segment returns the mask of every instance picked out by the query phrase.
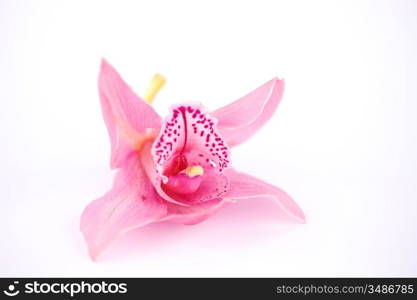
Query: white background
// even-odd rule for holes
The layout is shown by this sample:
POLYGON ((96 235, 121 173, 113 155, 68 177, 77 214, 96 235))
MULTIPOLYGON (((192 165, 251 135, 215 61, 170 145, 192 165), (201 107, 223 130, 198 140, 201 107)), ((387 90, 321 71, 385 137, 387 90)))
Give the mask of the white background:
POLYGON ((156 1, 2 1, 0 5, 0 237, 0 276, 417 276, 417 17, 417 1, 156 1), (114 175, 109 169, 109 144, 100 109, 97 90, 97 76, 101 57, 106 57, 141 96, 154 72, 163 73, 169 81, 156 100, 155 107, 164 116, 169 105, 181 101, 200 101, 212 109, 233 101, 275 76, 286 79, 284 98, 274 118, 253 139, 233 150, 234 167, 277 185, 289 192, 305 211, 309 222, 305 225, 285 225, 277 206, 269 201, 245 201, 228 207, 196 227, 165 223, 152 225, 126 235, 96 263, 91 262, 78 227, 79 217, 84 207, 109 189, 114 175))

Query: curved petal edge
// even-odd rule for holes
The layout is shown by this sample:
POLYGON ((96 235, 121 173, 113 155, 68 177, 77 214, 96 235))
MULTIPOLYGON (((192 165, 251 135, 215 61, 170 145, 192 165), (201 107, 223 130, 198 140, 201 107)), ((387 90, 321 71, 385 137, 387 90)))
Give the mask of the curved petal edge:
POLYGON ((122 165, 125 158, 133 150, 138 150, 148 136, 157 136, 162 122, 161 118, 150 105, 137 96, 129 86, 124 81, 118 73, 107 61, 103 59, 101 64, 101 68, 98 81, 98 85, 101 105, 104 120, 107 127, 111 143, 111 168, 118 168, 122 165))
POLYGON ((218 120, 217 127, 221 135, 226 141, 229 146, 235 146, 244 142, 257 132, 273 115, 282 97, 284 89, 284 80, 274 78, 245 96, 228 105, 227 105, 212 112, 211 115, 218 120))
POLYGON ((306 223, 306 219, 302 210, 292 198, 285 192, 279 188, 248 175, 238 172, 233 169, 229 169, 225 172, 230 181, 230 187, 227 195, 228 201, 235 201, 241 199, 269 197, 274 199, 285 213, 301 223, 306 223))

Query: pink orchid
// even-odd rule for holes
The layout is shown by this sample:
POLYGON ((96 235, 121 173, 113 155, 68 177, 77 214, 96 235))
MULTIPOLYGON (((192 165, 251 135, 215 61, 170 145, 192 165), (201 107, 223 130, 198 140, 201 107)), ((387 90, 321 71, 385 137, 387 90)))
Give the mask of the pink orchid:
POLYGON ((89 254, 93 261, 112 242, 122 233, 154 222, 171 221, 187 224, 196 224, 206 219, 224 205, 240 199, 268 197, 273 198, 288 215, 301 222, 305 222, 305 216, 297 204, 281 189, 235 170, 231 167, 230 148, 244 142, 256 132, 271 118, 281 99, 285 81, 274 78, 249 94, 230 104, 209 113, 199 104, 182 104, 172 107, 170 115, 164 120, 156 113, 152 106, 137 96, 123 80, 113 67, 103 60, 99 77, 99 91, 103 115, 109 133, 111 144, 111 169, 118 169, 112 189, 103 196, 89 204, 82 214, 80 227, 88 246, 89 254))

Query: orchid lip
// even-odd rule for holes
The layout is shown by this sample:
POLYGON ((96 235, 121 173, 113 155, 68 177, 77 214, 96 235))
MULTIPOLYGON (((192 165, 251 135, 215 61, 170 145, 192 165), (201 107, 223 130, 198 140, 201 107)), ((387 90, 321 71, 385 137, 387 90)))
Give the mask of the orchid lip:
MULTIPOLYGON (((166 119, 164 125, 161 129, 159 137, 155 141, 152 151, 155 159, 156 167, 156 171, 159 176, 168 176, 166 168, 171 164, 177 167, 183 163, 181 159, 185 158, 190 165, 199 165, 204 168, 215 168, 218 173, 222 173, 229 166, 229 148, 225 141, 217 131, 216 126, 217 120, 204 110, 200 104, 184 104, 175 106, 171 109, 171 113, 166 119)), ((168 169, 168 173, 172 172, 168 169)))
POLYGON ((199 175, 193 176, 192 177, 187 174, 183 172, 181 172, 177 174, 169 177, 168 182, 163 184, 168 190, 177 194, 185 195, 194 193, 200 186, 201 183, 203 179, 203 176, 199 175))
POLYGON ((192 165, 194 166, 189 166, 177 173, 170 176, 163 176, 166 178, 165 182, 163 181, 164 186, 169 190, 176 193, 185 195, 186 194, 190 194, 194 192, 199 188, 202 181, 203 180, 204 170, 201 166, 197 165, 192 165))

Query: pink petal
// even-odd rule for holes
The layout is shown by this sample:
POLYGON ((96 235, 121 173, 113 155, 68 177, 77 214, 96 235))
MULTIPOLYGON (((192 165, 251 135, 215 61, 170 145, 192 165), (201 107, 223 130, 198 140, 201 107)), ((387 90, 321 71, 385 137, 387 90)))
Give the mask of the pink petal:
POLYGON ((306 221, 304 213, 301 209, 289 195, 279 188, 264 182, 248 175, 238 172, 230 168, 224 173, 230 178, 230 187, 226 197, 230 201, 241 199, 267 197, 273 198, 288 215, 303 223, 306 221))
POLYGON ((215 213, 226 203, 225 199, 216 198, 212 200, 190 206, 181 206, 170 203, 168 203, 168 214, 160 221, 168 221, 185 224, 186 225, 193 225, 202 222, 215 213))
POLYGON ((144 140, 151 136, 156 136, 161 125, 161 119, 151 106, 138 97, 132 90, 123 80, 114 68, 103 59, 99 76, 99 91, 103 115, 109 134, 111 142, 111 168, 118 168, 122 165, 125 158, 130 153, 132 149, 138 150, 142 144, 144 140))
POLYGON ((257 132, 273 115, 282 97, 284 89, 284 81, 275 78, 238 100, 211 113, 218 121, 217 127, 220 133, 226 141, 228 145, 233 146, 237 145, 245 141, 257 132))
POLYGON ((167 210, 166 206, 157 195, 142 169, 139 160, 136 156, 132 155, 127 159, 126 163, 116 176, 113 188, 105 195, 89 204, 85 209, 81 218, 80 228, 86 240, 90 257, 95 260, 102 251, 109 245, 120 235, 128 231, 148 224, 157 220, 166 215, 167 210))

